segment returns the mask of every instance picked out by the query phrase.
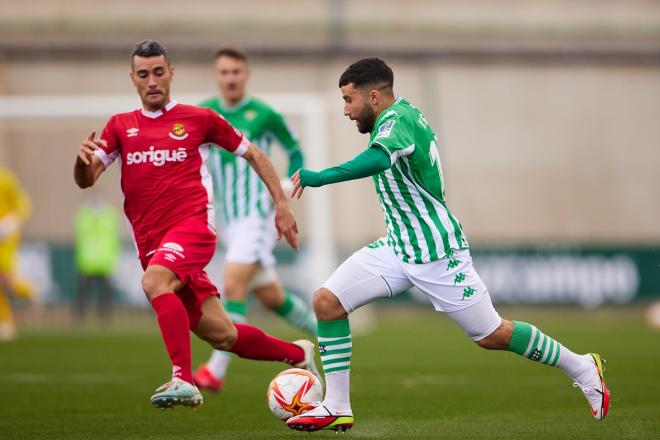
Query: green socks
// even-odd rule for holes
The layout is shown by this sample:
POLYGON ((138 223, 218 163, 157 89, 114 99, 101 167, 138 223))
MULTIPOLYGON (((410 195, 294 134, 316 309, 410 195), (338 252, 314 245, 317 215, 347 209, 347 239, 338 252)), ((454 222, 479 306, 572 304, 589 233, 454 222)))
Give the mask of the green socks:
POLYGON ((314 335, 316 332, 317 325, 316 318, 307 304, 307 303, 297 296, 284 291, 285 298, 283 303, 276 311, 277 314, 282 317, 293 326, 309 334, 314 335))
POLYGON ((348 319, 342 319, 331 321, 318 321, 318 339, 320 356, 325 374, 336 372, 350 370, 350 362, 352 351, 352 340, 350 330, 350 325, 348 319))
POLYGON ((247 320, 247 304, 245 301, 235 300, 227 300, 225 303, 225 309, 233 323, 245 323, 247 320))
POLYGON ((349 322, 347 318, 333 321, 319 321, 317 326, 320 356, 325 374, 326 388, 324 403, 341 411, 350 411, 350 363, 352 351, 352 341, 349 322))
POLYGON ((514 328, 512 338, 507 349, 531 360, 536 361, 552 366, 556 366, 563 348, 561 344, 552 338, 546 335, 534 326, 524 322, 514 321, 514 328))

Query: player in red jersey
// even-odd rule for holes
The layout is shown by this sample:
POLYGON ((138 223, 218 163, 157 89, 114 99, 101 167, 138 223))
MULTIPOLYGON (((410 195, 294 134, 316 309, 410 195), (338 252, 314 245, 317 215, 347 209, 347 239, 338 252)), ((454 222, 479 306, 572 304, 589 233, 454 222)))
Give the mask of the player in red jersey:
POLYGON ((93 133, 81 143, 74 169, 75 182, 82 188, 92 186, 108 166, 120 157, 121 177, 125 213, 131 225, 143 270, 142 287, 156 314, 162 337, 172 364, 172 380, 159 388, 150 400, 155 407, 166 408, 176 405, 198 406, 204 402, 192 379, 190 330, 217 349, 231 351, 244 358, 280 361, 299 367, 314 370, 314 345, 309 341, 286 342, 268 335, 256 327, 245 324, 233 324, 222 307, 217 289, 204 271, 216 248, 211 178, 205 166, 210 148, 221 147, 247 160, 268 187, 276 207, 275 222, 279 237, 283 236, 292 247, 297 249, 297 225, 272 164, 261 151, 212 110, 180 104, 170 98, 170 86, 174 72, 164 47, 155 41, 146 40, 137 44, 131 56, 131 78, 144 108, 111 116, 99 139, 93 133))

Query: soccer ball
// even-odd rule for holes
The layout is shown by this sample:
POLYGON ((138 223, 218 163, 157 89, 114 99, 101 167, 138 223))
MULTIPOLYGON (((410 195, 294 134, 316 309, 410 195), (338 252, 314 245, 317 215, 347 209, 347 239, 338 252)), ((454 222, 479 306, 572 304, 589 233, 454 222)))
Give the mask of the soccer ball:
POLYGON ((317 402, 323 400, 323 389, 320 381, 315 375, 308 371, 297 368, 293 368, 282 371, 271 382, 268 388, 267 394, 267 398, 270 410, 276 416, 282 420, 286 420, 293 416, 302 414, 314 408, 310 402, 317 402))

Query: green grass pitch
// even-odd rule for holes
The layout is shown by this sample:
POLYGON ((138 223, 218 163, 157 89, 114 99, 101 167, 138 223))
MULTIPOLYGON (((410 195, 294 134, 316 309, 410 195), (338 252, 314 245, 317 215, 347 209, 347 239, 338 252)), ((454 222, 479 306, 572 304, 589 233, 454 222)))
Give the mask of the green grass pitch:
MULTIPOLYGON (((501 309, 502 315, 531 322, 576 351, 598 351, 608 360, 606 378, 614 396, 609 415, 602 423, 592 419, 583 396, 559 370, 543 366, 504 352, 486 352, 469 341, 446 317, 427 310, 390 308, 380 309, 373 333, 355 337, 352 370, 352 402, 357 424, 344 438, 405 439, 660 439, 660 334, 646 328, 641 309, 606 309, 590 313, 566 309, 501 309)), ((264 397, 268 382, 284 365, 236 360, 232 365, 226 390, 220 395, 205 394, 205 403, 197 412, 184 408, 159 412, 148 404, 151 392, 168 378, 168 362, 152 316, 145 314, 143 318, 102 330, 25 330, 17 341, 0 344, 0 438, 9 440, 30 439, 256 439, 337 438, 333 432, 309 433, 292 432, 270 414, 264 397)), ((274 333, 288 338, 301 336, 276 320, 259 318, 255 321, 274 333)), ((193 345, 195 365, 208 356, 207 346, 196 340, 193 345)))

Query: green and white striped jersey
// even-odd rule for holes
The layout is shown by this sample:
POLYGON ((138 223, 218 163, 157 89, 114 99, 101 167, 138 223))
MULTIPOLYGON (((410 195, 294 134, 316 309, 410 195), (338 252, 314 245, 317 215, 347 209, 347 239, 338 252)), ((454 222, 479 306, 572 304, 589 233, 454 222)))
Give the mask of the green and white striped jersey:
POLYGON ((467 240, 458 221, 449 211, 445 202, 445 191, 441 166, 437 148, 437 138, 423 114, 407 100, 400 98, 381 113, 374 124, 370 137, 369 147, 382 148, 390 158, 392 165, 389 169, 374 175, 373 179, 384 215, 387 229, 386 242, 404 262, 415 264, 426 263, 440 259, 456 250, 468 248, 467 240))
MULTIPOLYGON (((213 177, 215 202, 218 221, 224 225, 255 214, 265 217, 272 212, 272 201, 265 185, 247 161, 220 148, 212 148, 208 163, 209 170, 213 177)), ((249 97, 236 106, 230 108, 223 105, 217 96, 201 102, 199 106, 213 109, 226 119, 233 127, 241 131, 253 143, 260 147, 269 156, 274 140, 289 154, 289 176, 303 166, 303 159, 297 139, 287 125, 282 115, 261 100, 249 97)))

